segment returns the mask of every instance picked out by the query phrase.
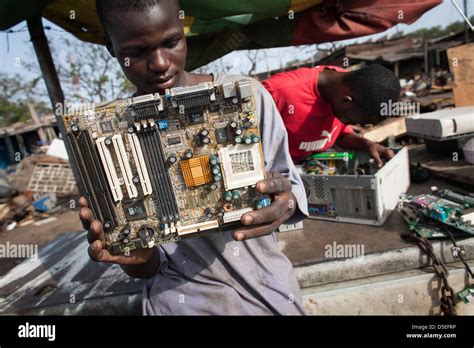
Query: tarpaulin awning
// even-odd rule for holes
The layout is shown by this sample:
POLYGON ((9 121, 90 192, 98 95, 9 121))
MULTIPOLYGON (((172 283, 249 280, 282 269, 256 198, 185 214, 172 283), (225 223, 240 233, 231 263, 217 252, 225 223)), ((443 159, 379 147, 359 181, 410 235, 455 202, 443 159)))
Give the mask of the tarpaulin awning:
MULTIPOLYGON (((352 38, 381 32, 399 23, 411 24, 425 12, 442 2, 442 0, 257 0, 181 0, 180 3, 185 15, 185 31, 188 38, 188 52, 187 69, 194 69, 235 50, 277 47, 328 42, 352 38)), ((4 30, 29 17, 40 14, 84 41, 103 44, 103 33, 95 11, 95 0, 27 0, 20 2, 16 0, 3 0, 0 6, 0 29, 4 30)))

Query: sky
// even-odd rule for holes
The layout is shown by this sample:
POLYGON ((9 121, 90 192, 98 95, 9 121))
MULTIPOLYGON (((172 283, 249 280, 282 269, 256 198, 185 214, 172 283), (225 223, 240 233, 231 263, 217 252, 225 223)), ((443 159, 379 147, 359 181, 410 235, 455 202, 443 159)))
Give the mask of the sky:
MULTIPOLYGON (((12 33, 0 32, 0 72, 11 74, 18 73, 28 78, 28 74, 20 63, 25 60, 31 60, 33 52, 28 32, 25 30, 20 32, 12 33)), ((382 33, 349 40, 340 41, 340 43, 350 44, 364 41, 370 38, 378 38, 385 35, 392 35, 400 30, 406 33, 423 28, 427 28, 438 25, 445 26, 456 21, 462 20, 461 16, 456 10, 450 0, 445 0, 442 4, 427 12, 413 24, 409 26, 402 24, 397 25, 382 33)), ((310 51, 304 47, 285 47, 265 50, 267 59, 262 59, 255 71, 260 72, 279 68, 283 64, 296 59, 303 60, 309 58, 310 54, 303 51, 310 51)), ((226 55, 223 59, 226 65, 236 65, 228 73, 240 73, 246 70, 246 64, 249 64, 245 54, 239 50, 226 55), (232 64, 237 61, 240 62, 241 66, 232 64)), ((74 38, 73 36, 50 22, 44 20, 44 25, 52 28, 45 31, 48 38, 53 40, 63 36, 74 38)), ((474 15, 474 0, 467 0, 468 4, 468 12, 469 16, 474 15)), ((17 30, 21 30, 26 28, 26 22, 23 22, 10 29, 17 30)), ((456 0, 458 4, 462 7, 462 0, 456 0)))

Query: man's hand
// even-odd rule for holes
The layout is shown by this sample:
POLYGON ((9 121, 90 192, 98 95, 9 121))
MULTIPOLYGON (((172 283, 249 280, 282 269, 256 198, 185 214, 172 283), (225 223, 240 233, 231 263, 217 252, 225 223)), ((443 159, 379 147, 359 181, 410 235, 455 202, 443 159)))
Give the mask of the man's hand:
POLYGON ((242 224, 248 226, 233 231, 232 235, 235 240, 240 241, 269 234, 275 230, 279 225, 291 217, 294 213, 296 209, 296 199, 292 192, 292 186, 289 180, 285 178, 279 173, 269 173, 267 179, 257 182, 256 187, 257 191, 263 194, 268 194, 272 196, 272 203, 267 207, 244 214, 241 219, 242 224))
POLYGON ((377 143, 370 141, 368 141, 367 145, 366 150, 376 162, 377 165, 380 169, 383 165, 383 163, 382 158, 389 159, 390 159, 395 156, 395 154, 392 150, 377 143))
POLYGON ((84 229, 88 231, 87 238, 90 244, 88 250, 90 258, 94 261, 116 263, 122 265, 140 265, 145 263, 151 259, 155 248, 149 248, 130 251, 128 255, 113 255, 105 248, 103 227, 101 222, 97 220, 93 220, 93 216, 92 212, 88 207, 87 200, 82 196, 79 201, 82 207, 79 214, 84 229))
POLYGON ((382 158, 390 159, 395 156, 394 152, 390 149, 362 137, 354 133, 348 133, 350 134, 340 135, 336 143, 340 147, 345 149, 349 149, 368 152, 371 156, 376 162, 377 167, 382 167, 383 163, 382 158))

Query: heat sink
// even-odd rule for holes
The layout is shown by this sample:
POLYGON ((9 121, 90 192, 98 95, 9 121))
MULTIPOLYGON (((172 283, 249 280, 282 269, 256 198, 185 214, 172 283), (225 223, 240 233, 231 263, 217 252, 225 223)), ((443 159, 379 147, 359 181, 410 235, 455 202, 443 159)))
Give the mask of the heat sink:
POLYGON ((184 178, 185 183, 187 188, 191 188, 202 185, 207 184, 212 182, 212 175, 210 169, 209 162, 209 158, 206 156, 199 156, 187 160, 183 160, 180 162, 181 166, 181 170, 184 178))

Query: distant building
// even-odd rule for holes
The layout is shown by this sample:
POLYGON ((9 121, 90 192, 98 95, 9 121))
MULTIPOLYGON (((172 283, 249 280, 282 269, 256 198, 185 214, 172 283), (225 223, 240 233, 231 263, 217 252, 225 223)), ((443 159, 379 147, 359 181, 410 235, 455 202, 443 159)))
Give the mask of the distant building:
POLYGON ((15 158, 19 153, 22 160, 26 155, 31 154, 34 147, 50 142, 59 135, 59 131, 56 125, 56 120, 54 115, 49 115, 41 118, 41 124, 35 124, 34 122, 26 123, 19 122, 7 127, 0 128, 0 170, 15 162, 15 158))
MULTIPOLYGON (((444 70, 449 70, 449 66, 446 49, 461 45, 465 43, 465 31, 460 32, 429 40, 424 40, 420 37, 413 37, 405 36, 389 40, 383 40, 346 46, 335 51, 322 58, 298 63, 287 67, 257 74, 258 79, 263 80, 279 72, 288 71, 304 67, 313 67, 319 65, 333 65, 347 68, 359 64, 366 64, 377 63, 385 66, 391 69, 395 74, 401 78, 411 78, 414 74, 424 72, 430 75, 435 69, 440 68, 444 70)), ((470 31, 470 40, 474 41, 474 34, 470 31)))

